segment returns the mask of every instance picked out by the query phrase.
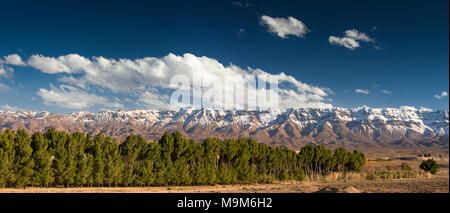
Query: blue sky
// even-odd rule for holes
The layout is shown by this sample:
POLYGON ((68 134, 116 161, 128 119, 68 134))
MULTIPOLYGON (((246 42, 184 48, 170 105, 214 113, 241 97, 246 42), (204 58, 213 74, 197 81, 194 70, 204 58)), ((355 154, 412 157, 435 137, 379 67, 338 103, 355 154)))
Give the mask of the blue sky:
MULTIPOLYGON (((52 112, 69 112, 83 110, 95 111, 120 108, 129 109, 161 107, 152 103, 168 101, 163 88, 138 81, 126 86, 127 91, 116 90, 125 80, 122 75, 113 75, 106 83, 98 83, 82 71, 58 71, 52 72, 29 62, 32 56, 55 58, 75 54, 94 62, 94 57, 102 57, 108 60, 128 59, 132 61, 148 57, 159 59, 169 66, 179 59, 185 62, 191 57, 206 57, 228 67, 231 63, 245 70, 249 67, 275 75, 283 73, 313 88, 306 93, 320 96, 299 101, 299 107, 326 104, 338 107, 356 107, 364 105, 372 107, 399 107, 404 105, 437 109, 448 109, 449 73, 448 51, 449 44, 448 1, 256 1, 177 1, 151 2, 129 1, 123 2, 99 1, 95 3, 75 1, 70 2, 44 1, 5 1, 0 8, 0 19, 2 23, 0 30, 0 56, 2 60, 0 74, 0 106, 4 109, 46 110, 52 112), (283 37, 262 20, 263 15, 273 19, 287 20, 291 17, 303 24, 307 30, 303 31, 295 26, 283 37), (329 40, 331 36, 342 41, 346 37, 358 43, 358 47, 350 48, 329 40), (14 54, 19 55, 24 65, 8 64, 5 57, 14 54), (345 32, 353 30, 360 37, 352 37, 345 32), (322 89, 326 95, 313 92, 314 88, 322 89), (105 85, 114 81, 120 85, 105 85), (64 97, 62 101, 56 101, 57 97, 64 97), (73 77, 73 81, 61 80, 73 77)), ((207 65, 211 61, 202 59, 202 63, 207 65)), ((127 75, 131 81, 136 78, 127 75)))

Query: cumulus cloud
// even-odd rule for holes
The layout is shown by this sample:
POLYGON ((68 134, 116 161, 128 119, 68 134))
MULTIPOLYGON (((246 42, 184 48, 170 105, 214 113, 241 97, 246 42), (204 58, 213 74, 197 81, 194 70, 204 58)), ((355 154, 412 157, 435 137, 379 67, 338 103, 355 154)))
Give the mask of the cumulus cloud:
POLYGON ((375 41, 364 33, 360 32, 355 29, 351 29, 353 30, 346 30, 345 33, 345 37, 351 38, 358 41, 368 42, 372 42, 375 41))
POLYGON ((83 59, 83 58, 75 54, 71 54, 66 56, 61 56, 57 58, 43 56, 41 55, 32 55, 28 60, 28 65, 45 73, 51 74, 62 73, 71 73, 75 72, 78 67, 85 65, 83 59))
POLYGON ((151 91, 151 90, 143 92, 139 97, 138 100, 139 105, 144 107, 155 108, 166 108, 168 107, 167 103, 169 103, 170 98, 168 94, 160 94, 155 90, 151 91))
POLYGON ((382 93, 389 95, 393 94, 392 93, 391 91, 385 90, 383 88, 382 93))
POLYGON ((8 64, 13 65, 20 66, 24 66, 26 65, 22 60, 20 56, 16 54, 10 54, 12 55, 4 56, 4 60, 0 61, 0 63, 8 64))
POLYGON ((355 89, 355 92, 358 93, 364 94, 367 95, 370 93, 369 90, 365 89, 367 90, 361 89, 355 89))
POLYGON ((360 42, 375 42, 375 40, 371 38, 366 34, 355 29, 351 29, 353 30, 346 30, 344 33, 344 37, 331 36, 330 35, 328 40, 330 44, 340 46, 346 47, 347 48, 353 50, 359 47, 360 47, 360 42))
POLYGON ((71 86, 65 85, 60 85, 59 88, 52 85, 51 86, 50 90, 45 89, 41 88, 37 93, 44 100, 44 104, 50 105, 54 105, 59 107, 73 109, 79 109, 88 108, 96 104, 107 105, 109 104, 107 98, 99 96, 95 94, 90 94, 86 92, 71 86))
POLYGON ((354 39, 345 37, 341 38, 334 36, 330 36, 329 39, 329 43, 333 44, 334 45, 343 46, 347 48, 352 50, 357 48, 360 47, 359 42, 358 42, 355 40, 354 39))
MULTIPOLYGON (((86 58, 76 54, 65 55, 54 58, 40 55, 33 55, 27 60, 30 66, 45 73, 57 75, 59 81, 64 83, 59 88, 52 86, 50 90, 40 89, 38 93, 47 104, 53 104, 61 107, 75 109, 88 108, 96 104, 111 105, 115 103, 117 107, 124 107, 118 102, 110 103, 106 98, 96 95, 93 91, 100 93, 108 93, 108 95, 124 97, 135 100, 137 106, 144 108, 171 108, 169 101, 172 93, 178 88, 170 85, 172 77, 182 75, 187 77, 191 83, 188 90, 199 87, 203 94, 219 82, 225 84, 229 82, 233 83, 234 89, 222 88, 224 96, 222 100, 226 97, 234 97, 237 91, 245 91, 249 94, 257 94, 261 91, 270 94, 275 90, 268 89, 262 89, 252 84, 238 84, 249 79, 253 80, 258 76, 265 76, 268 80, 275 76, 278 80, 278 102, 280 108, 297 107, 332 107, 328 96, 334 93, 330 89, 311 85, 297 80, 293 77, 284 73, 274 75, 259 69, 255 69, 250 67, 242 68, 232 64, 224 65, 215 59, 204 56, 200 57, 187 53, 183 55, 169 54, 161 58, 149 57, 134 59, 112 59, 101 57, 86 58), (201 82, 193 82, 194 76, 201 76, 201 82)), ((234 109, 245 107, 250 109, 255 107, 246 100, 238 99, 233 102, 234 109)), ((193 94, 189 100, 195 100, 203 98, 193 94)), ((252 95, 248 95, 249 100, 252 95)))
POLYGON ((264 15, 260 17, 260 23, 261 25, 266 27, 268 31, 282 38, 287 38, 287 36, 291 35, 299 37, 304 37, 309 31, 309 30, 303 22, 293 17, 283 18, 273 18, 269 16, 265 15, 264 15))
POLYGON ((440 95, 436 94, 435 93, 434 98, 439 99, 441 99, 448 96, 448 93, 446 91, 442 91, 440 95))
POLYGON ((27 66, 26 65, 22 60, 20 56, 16 54, 12 54, 10 55, 4 56, 2 60, 0 57, 0 77, 8 78, 12 78, 14 75, 14 69, 7 65, 23 66, 27 66))

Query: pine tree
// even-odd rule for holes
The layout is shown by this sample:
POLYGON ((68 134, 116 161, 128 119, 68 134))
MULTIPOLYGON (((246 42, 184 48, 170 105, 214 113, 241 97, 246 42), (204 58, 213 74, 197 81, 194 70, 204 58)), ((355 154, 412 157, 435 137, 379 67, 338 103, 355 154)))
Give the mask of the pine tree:
POLYGON ((346 166, 349 170, 355 172, 359 172, 364 164, 365 162, 365 158, 364 154, 358 151, 359 150, 354 150, 353 152, 348 155, 350 156, 346 166))
POLYGON ((60 138, 58 138, 58 134, 59 134, 55 129, 51 128, 44 133, 45 140, 46 139, 48 142, 48 151, 50 155, 54 155, 54 150, 56 147, 59 140, 60 142, 60 138))
POLYGON ((55 183, 56 184, 60 185, 64 185, 66 184, 65 179, 67 171, 66 164, 67 159, 69 155, 66 145, 68 139, 67 138, 68 135, 63 132, 55 132, 51 130, 50 130, 45 134, 47 139, 49 137, 49 141, 52 147, 51 148, 54 157, 53 164, 52 164, 55 183))
POLYGON ((340 171, 347 170, 346 165, 348 163, 350 156, 346 149, 341 147, 342 148, 337 148, 334 153, 334 157, 336 158, 336 164, 335 171, 340 171))
POLYGON ((233 181, 233 177, 231 169, 227 167, 224 161, 222 161, 219 163, 218 174, 218 179, 220 183, 224 184, 228 184, 232 182, 233 181))
POLYGON ((86 184, 88 184, 88 186, 92 186, 94 183, 94 156, 91 154, 86 154, 87 160, 86 169, 86 173, 87 177, 86 180, 86 184))
POLYGON ((154 162, 150 159, 145 159, 139 167, 138 170, 137 181, 139 184, 146 185, 153 185, 155 182, 155 178, 156 176, 153 170, 154 168, 154 162))
POLYGON ((151 185, 156 184, 156 169, 155 165, 157 159, 160 159, 161 153, 161 148, 158 143, 154 142, 150 142, 145 144, 141 151, 142 159, 141 165, 139 166, 138 177, 138 182, 145 185, 151 185))
POLYGON ((124 161, 123 174, 123 182, 126 186, 130 185, 134 185, 133 184, 136 179, 136 171, 135 170, 137 166, 137 159, 139 156, 140 149, 139 145, 139 141, 140 139, 134 135, 131 135, 126 138, 124 142, 120 144, 120 151, 124 161))
POLYGON ((78 152, 76 158, 76 170, 75 174, 74 183, 78 186, 83 186, 89 183, 88 179, 91 174, 91 170, 92 170, 91 165, 89 165, 89 160, 93 158, 92 157, 91 155, 87 155, 83 152, 78 152))
POLYGON ((14 153, 14 141, 15 133, 9 129, 8 129, 3 133, 5 134, 0 134, 0 187, 4 186, 8 186, 12 185, 15 181, 15 178, 13 170, 14 153))
POLYGON ((204 148, 203 159, 204 159, 203 164, 204 169, 206 174, 207 182, 207 183, 212 184, 216 183, 217 179, 217 172, 219 156, 218 150, 219 152, 219 145, 216 139, 207 138, 203 143, 204 148))
POLYGON ((172 161, 172 154, 174 150, 174 137, 167 132, 165 132, 161 138, 159 142, 159 143, 161 147, 161 157, 166 161, 172 161))
POLYGON ((98 186, 100 185, 103 186, 104 174, 104 151, 103 149, 104 137, 101 133, 94 138, 93 143, 93 149, 92 147, 93 153, 93 166, 92 179, 94 184, 98 186))
POLYGON ((31 142, 30 138, 25 130, 19 129, 16 134, 16 136, 14 139, 14 149, 15 153, 14 168, 14 172, 16 179, 15 185, 24 187, 32 183, 33 171, 34 162, 32 156, 33 149, 30 147, 31 142))
POLYGON ((192 173, 191 171, 193 178, 193 182, 196 184, 203 185, 207 183, 208 181, 208 179, 205 168, 202 163, 201 161, 198 161, 194 162, 191 168, 192 168, 192 173))
POLYGON ((185 138, 178 132, 171 134, 165 133, 158 142, 148 142, 139 136, 130 135, 121 144, 99 133, 94 139, 88 134, 77 132, 70 135, 50 128, 44 135, 37 132, 30 137, 23 129, 16 132, 7 129, 4 133, 0 133, 0 187, 9 186, 47 185, 80 186, 104 185, 113 186, 123 185, 127 186, 160 185, 170 185, 213 184, 217 183, 226 184, 240 182, 248 183, 253 182, 266 182, 293 179, 303 181, 307 176, 313 178, 319 175, 325 175, 332 171, 359 172, 366 160, 364 154, 356 150, 350 152, 343 148, 338 148, 333 152, 322 146, 316 146, 308 145, 303 147, 298 154, 286 148, 275 148, 260 144, 251 139, 241 138, 237 140, 229 139, 208 138, 200 143, 185 138))
POLYGON ((157 159, 154 164, 154 168, 153 172, 155 175, 155 179, 154 183, 157 185, 163 185, 167 184, 166 173, 166 169, 167 169, 166 165, 165 165, 163 160, 159 159, 157 159))
POLYGON ((34 170, 33 183, 37 185, 43 186, 47 186, 53 181, 52 168, 52 160, 50 155, 48 151, 48 142, 40 132, 35 132, 32 136, 31 140, 31 144, 33 151, 32 157, 34 161, 34 170))
POLYGON ((174 168, 176 176, 174 183, 178 185, 180 184, 184 185, 188 185, 192 183, 192 179, 190 175, 189 170, 187 163, 184 160, 180 159, 179 159, 174 162, 174 168))
POLYGON ((105 159, 104 166, 105 164, 104 171, 104 175, 105 183, 109 185, 110 187, 113 183, 116 187, 118 183, 120 183, 121 179, 122 161, 123 163, 120 153, 118 144, 114 142, 108 137, 104 145, 105 156, 104 161, 105 159))

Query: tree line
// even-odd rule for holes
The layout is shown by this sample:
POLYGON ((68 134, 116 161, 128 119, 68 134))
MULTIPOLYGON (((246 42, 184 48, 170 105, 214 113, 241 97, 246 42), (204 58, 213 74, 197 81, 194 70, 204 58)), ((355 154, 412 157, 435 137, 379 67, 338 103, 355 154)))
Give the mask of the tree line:
POLYGON ((324 175, 333 172, 358 172, 365 161, 365 155, 357 150, 351 152, 341 147, 333 151, 321 146, 306 145, 298 152, 283 148, 276 148, 261 144, 252 139, 240 138, 236 140, 232 138, 228 139, 208 138, 198 144, 194 140, 185 138, 178 132, 170 134, 166 132, 158 142, 150 142, 139 136, 130 135, 120 143, 102 134, 95 136, 78 132, 71 134, 49 128, 45 133, 35 132, 30 137, 24 129, 16 131, 7 128, 4 132, 0 132, 0 187, 51 186, 124 186, 181 185, 227 184, 235 183, 268 182, 276 180, 304 180, 307 176, 324 175))

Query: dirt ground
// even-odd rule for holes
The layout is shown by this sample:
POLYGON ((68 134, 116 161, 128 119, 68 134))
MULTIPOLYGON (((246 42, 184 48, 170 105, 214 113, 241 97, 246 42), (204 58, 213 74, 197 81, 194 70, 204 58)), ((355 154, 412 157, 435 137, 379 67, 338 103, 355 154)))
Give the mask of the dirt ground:
POLYGON ((158 187, 86 187, 58 188, 54 187, 46 188, 35 187, 19 188, 0 188, 0 193, 449 193, 449 177, 448 169, 444 169, 437 174, 427 178, 413 178, 378 180, 367 180, 363 179, 349 180, 305 181, 301 182, 293 181, 286 181, 267 184, 245 184, 225 185, 203 186, 180 186, 158 187))
POLYGON ((444 177, 435 177, 423 179, 406 179, 384 180, 363 180, 340 182, 341 181, 331 182, 312 181, 298 182, 283 182, 268 184, 234 185, 198 186, 190 186, 152 187, 94 187, 72 188, 47 188, 29 187, 25 189, 5 188, 0 189, 0 193, 322 193, 409 193, 449 193, 449 179, 444 177))

